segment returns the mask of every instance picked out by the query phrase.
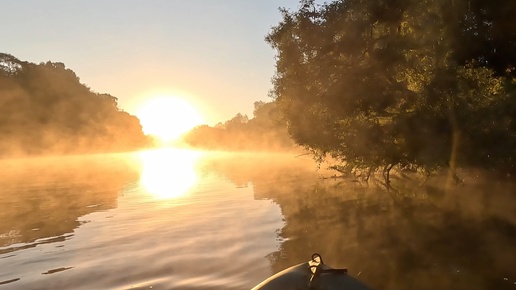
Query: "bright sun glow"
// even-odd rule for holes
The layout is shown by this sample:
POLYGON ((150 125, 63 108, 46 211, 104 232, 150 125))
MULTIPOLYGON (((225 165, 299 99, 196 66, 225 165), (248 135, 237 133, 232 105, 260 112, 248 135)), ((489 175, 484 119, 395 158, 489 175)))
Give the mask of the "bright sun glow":
POLYGON ((190 104, 182 99, 168 96, 164 96, 151 99, 142 105, 136 116, 140 119, 145 134, 157 136, 161 141, 166 142, 172 141, 177 139, 182 135, 194 127, 203 123, 204 121, 198 111, 190 104))
POLYGON ((187 194, 192 187, 197 183, 197 174, 195 166, 197 160, 202 154, 196 151, 171 149, 159 149, 161 150, 144 151, 139 153, 143 166, 139 184, 144 188, 146 192, 158 199, 169 199, 178 198, 187 194))

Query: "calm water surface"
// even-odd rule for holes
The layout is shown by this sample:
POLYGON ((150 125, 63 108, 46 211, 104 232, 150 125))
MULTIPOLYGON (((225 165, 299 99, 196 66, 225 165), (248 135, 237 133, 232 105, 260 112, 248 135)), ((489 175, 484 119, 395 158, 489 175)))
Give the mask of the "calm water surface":
POLYGON ((514 187, 510 184, 483 179, 470 172, 465 186, 444 190, 437 178, 433 183, 415 190, 401 177, 394 181, 398 192, 388 192, 347 179, 330 179, 327 172, 317 171, 313 161, 286 154, 251 154, 207 153, 182 150, 165 149, 136 153, 0 161, 0 289, 249 289, 270 275, 295 264, 306 261, 314 251, 321 253, 328 264, 337 267, 347 267, 351 273, 377 289, 516 289, 516 212, 514 187))

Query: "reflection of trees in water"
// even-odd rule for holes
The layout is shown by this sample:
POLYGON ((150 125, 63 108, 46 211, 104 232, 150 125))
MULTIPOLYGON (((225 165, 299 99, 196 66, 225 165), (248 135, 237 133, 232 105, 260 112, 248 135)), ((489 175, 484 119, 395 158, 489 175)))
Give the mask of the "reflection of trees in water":
MULTIPOLYGON (((320 179, 315 173, 300 169, 295 162, 284 163, 285 158, 255 158, 219 161, 215 168, 237 184, 252 182, 256 199, 268 198, 279 204, 285 219, 285 226, 278 235, 282 241, 279 250, 269 256, 273 273, 308 259, 312 251, 321 253, 328 264, 340 267, 348 267, 355 276, 361 272, 359 277, 378 289, 513 289, 516 278, 513 271, 516 267, 514 248, 516 241, 516 205, 513 199, 512 186, 488 181, 470 182, 447 192, 431 183, 425 188, 406 187, 399 194, 392 194, 370 187, 346 181, 337 186, 335 181, 320 179)), ((398 188, 402 188, 402 183, 398 180, 398 188)))
MULTIPOLYGON (((508 258, 516 241, 516 227, 513 215, 503 219, 495 214, 494 208, 486 204, 471 202, 470 196, 482 195, 486 192, 472 187, 460 188, 448 194, 457 196, 460 192, 465 200, 457 199, 452 200, 438 199, 423 192, 412 196, 391 196, 384 192, 358 185, 335 188, 328 184, 315 183, 312 188, 295 192, 279 192, 275 187, 263 188, 281 207, 287 223, 279 235, 285 240, 278 251, 271 256, 272 266, 275 272, 295 263, 312 252, 321 252, 332 263, 349 267, 356 275, 361 270, 361 278, 379 289, 480 289, 503 288, 503 278, 510 274, 516 265, 514 257, 508 258), (481 209, 478 213, 471 208, 481 209)), ((506 287, 513 286, 506 282, 506 287)))
MULTIPOLYGON (((53 242, 68 233, 72 233, 74 229, 80 225, 78 218, 89 213, 115 208, 117 204, 117 198, 122 188, 130 182, 137 180, 138 175, 123 159, 108 155, 95 156, 48 158, 2 161, 0 167, 0 173, 2 177, 0 181, 0 232, 0 247, 5 247, 18 243, 32 243, 39 239, 56 237, 48 240, 53 242)), ((15 248, 5 248, 2 252, 9 252, 15 248)))

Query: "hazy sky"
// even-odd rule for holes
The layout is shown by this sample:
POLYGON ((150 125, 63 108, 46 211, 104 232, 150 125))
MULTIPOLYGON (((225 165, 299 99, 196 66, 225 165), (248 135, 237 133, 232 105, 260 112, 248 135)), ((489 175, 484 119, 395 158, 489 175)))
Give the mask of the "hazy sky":
POLYGON ((169 0, 149 1, 119 0, 57 1, 17 0, 2 2, 0 22, 0 52, 9 53, 22 60, 38 63, 45 61, 63 62, 80 77, 81 81, 97 92, 109 93, 117 97, 121 108, 134 114, 143 100, 160 93, 170 93, 189 98, 200 110, 209 124, 227 120, 239 112, 251 115, 254 100, 270 100, 267 95, 274 72, 274 52, 264 40, 265 35, 280 21, 279 6, 297 9, 298 0, 169 0))

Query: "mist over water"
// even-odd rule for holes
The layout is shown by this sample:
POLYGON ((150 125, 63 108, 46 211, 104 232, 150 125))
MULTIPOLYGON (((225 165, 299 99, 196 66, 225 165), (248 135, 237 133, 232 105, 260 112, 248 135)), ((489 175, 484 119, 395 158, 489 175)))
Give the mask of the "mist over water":
POLYGON ((393 177, 394 193, 381 190, 372 182, 368 185, 348 179, 327 178, 332 174, 316 168, 314 161, 288 154, 244 153, 221 153, 163 149, 146 152, 4 160, 0 164, 0 289, 150 289, 230 289, 249 289, 273 273, 307 260, 314 251, 320 253, 327 264, 336 267, 348 267, 350 273, 377 289, 515 289, 516 205, 513 201, 514 185, 486 178, 474 172, 466 172, 466 185, 446 188, 438 177, 429 180, 425 187, 412 187, 408 178, 393 177))
POLYGON ((0 53, 0 158, 35 156, 127 151, 151 145, 151 141, 143 133, 139 119, 120 109, 117 98, 108 94, 97 93, 81 82, 79 77, 62 63, 50 61, 38 64, 20 60, 10 54, 0 53))

